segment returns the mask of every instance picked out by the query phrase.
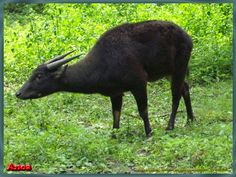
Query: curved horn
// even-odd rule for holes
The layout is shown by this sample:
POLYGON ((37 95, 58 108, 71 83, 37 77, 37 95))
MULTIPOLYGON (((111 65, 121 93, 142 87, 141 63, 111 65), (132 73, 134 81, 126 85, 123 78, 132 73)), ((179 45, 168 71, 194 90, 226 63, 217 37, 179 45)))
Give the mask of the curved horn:
POLYGON ((83 54, 79 54, 79 55, 74 56, 70 58, 57 61, 56 61, 52 63, 47 64, 46 67, 50 70, 57 68, 61 66, 66 63, 67 63, 72 60, 81 56, 83 54))
POLYGON ((48 64, 59 60, 64 58, 66 56, 70 54, 76 50, 71 50, 73 51, 68 52, 65 54, 58 56, 57 56, 50 60, 45 62, 44 64, 48 64))

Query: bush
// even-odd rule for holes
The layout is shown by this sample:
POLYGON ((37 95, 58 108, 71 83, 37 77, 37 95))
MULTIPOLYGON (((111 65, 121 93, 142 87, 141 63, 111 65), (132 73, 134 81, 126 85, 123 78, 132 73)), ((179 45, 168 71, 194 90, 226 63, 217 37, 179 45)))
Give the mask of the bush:
POLYGON ((15 3, 8 3, 10 4, 5 4, 4 9, 5 13, 9 14, 26 15, 30 14, 31 13, 42 13, 44 9, 44 4, 31 4, 19 3, 13 4, 15 3))
POLYGON ((69 50, 76 47, 80 53, 86 53, 89 51, 101 34, 110 28, 125 22, 134 22, 154 19, 169 20, 178 24, 182 27, 192 36, 194 44, 190 66, 191 79, 197 82, 209 82, 231 78, 232 74, 232 4, 47 4, 43 5, 10 4, 5 7, 5 37, 5 82, 13 84, 22 81, 37 64, 41 63, 51 57, 69 50), (16 77, 21 71, 23 67, 26 70, 16 82, 16 77), (17 19, 12 23, 12 16, 17 19), (16 17, 14 13, 20 13, 16 17))

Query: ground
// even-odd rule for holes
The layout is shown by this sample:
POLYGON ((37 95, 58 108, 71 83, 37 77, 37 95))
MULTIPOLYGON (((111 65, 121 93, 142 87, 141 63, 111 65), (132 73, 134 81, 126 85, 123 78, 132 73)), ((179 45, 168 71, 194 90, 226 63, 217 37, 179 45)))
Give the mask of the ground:
POLYGON ((125 93, 121 120, 120 130, 112 130, 112 119, 110 99, 97 94, 89 95, 66 93, 57 93, 41 99, 29 101, 18 100, 15 96, 16 87, 5 85, 4 96, 4 164, 6 169, 7 165, 11 163, 18 164, 31 164, 33 169, 32 172, 22 172, 26 173, 145 173, 228 173, 232 172, 232 81, 225 81, 202 85, 191 84, 191 94, 194 113, 197 120, 191 125, 186 127, 186 112, 182 99, 178 112, 176 120, 176 128, 172 131, 165 131, 168 122, 171 106, 171 101, 169 84, 164 81, 148 85, 149 111, 150 120, 153 131, 153 136, 148 139, 145 136, 143 122, 139 117, 134 98, 130 93, 125 93))

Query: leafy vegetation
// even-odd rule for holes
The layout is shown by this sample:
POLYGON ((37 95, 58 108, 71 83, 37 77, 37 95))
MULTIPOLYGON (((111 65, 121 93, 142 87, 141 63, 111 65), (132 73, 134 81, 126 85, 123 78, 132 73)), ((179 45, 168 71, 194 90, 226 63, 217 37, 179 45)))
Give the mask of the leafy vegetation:
POLYGON ((5 6, 4 21, 4 136, 4 163, 6 167, 9 163, 20 164, 31 164, 33 168, 32 173, 227 173, 231 172, 232 156, 232 4, 47 4, 41 5, 31 4, 10 4, 5 6), (28 77, 37 65, 54 56, 76 48, 78 52, 86 54, 91 48, 102 33, 108 29, 125 22, 134 22, 151 19, 170 20, 180 25, 193 37, 194 48, 190 64, 190 70, 191 92, 194 112, 198 121, 190 126, 185 127, 186 117, 185 105, 181 102, 177 118, 176 129, 170 132, 165 131, 171 107, 171 96, 168 82, 162 81, 148 85, 150 119, 154 134, 149 140, 145 138, 143 123, 139 117, 134 99, 130 93, 126 93, 124 100, 120 129, 116 131, 112 130, 112 116, 109 98, 98 95, 86 95, 66 93, 58 93, 38 100, 28 101, 17 100, 14 93, 28 77))

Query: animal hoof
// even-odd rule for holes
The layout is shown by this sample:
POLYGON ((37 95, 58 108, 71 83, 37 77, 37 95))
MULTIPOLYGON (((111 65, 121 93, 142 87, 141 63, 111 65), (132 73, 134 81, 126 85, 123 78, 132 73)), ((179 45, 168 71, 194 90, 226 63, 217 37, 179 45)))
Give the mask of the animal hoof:
POLYGON ((192 126, 190 125, 194 122, 192 121, 187 121, 185 125, 185 127, 192 126))
POLYGON ((146 135, 147 139, 148 138, 152 137, 152 131, 151 131, 147 134, 146 135))
POLYGON ((169 126, 165 129, 168 131, 173 130, 175 128, 173 126, 169 126))
POLYGON ((116 139, 117 138, 117 134, 115 133, 117 133, 117 129, 113 129, 111 133, 111 137, 112 139, 116 139))
POLYGON ((186 121, 185 127, 189 126, 195 122, 196 122, 196 119, 194 118, 187 120, 187 123, 186 121))

